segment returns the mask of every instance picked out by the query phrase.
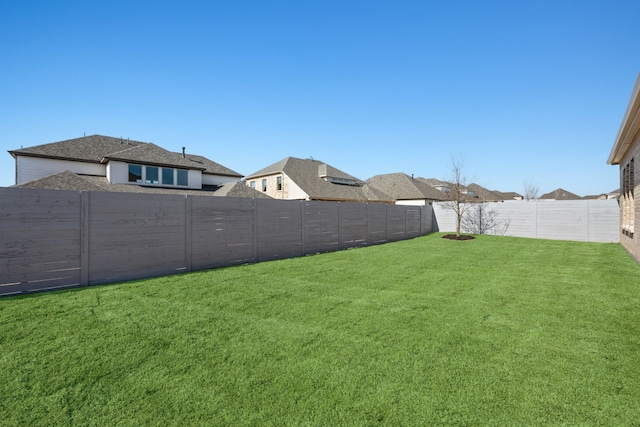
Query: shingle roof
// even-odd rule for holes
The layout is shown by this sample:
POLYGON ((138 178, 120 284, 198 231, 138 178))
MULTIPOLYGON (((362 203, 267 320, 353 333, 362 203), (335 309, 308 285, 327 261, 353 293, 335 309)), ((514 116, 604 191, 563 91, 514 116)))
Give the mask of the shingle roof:
POLYGON ((204 190, 154 187, 131 184, 117 184, 109 183, 106 177, 98 176, 88 176, 75 174, 69 171, 64 171, 49 176, 34 180, 24 184, 13 186, 17 188, 52 189, 59 190, 88 191, 125 192, 129 193, 152 194, 188 195, 195 196, 221 196, 214 191, 204 190))
MULTIPOLYGON (((243 175, 222 165, 215 162, 203 156, 187 153, 186 154, 187 159, 200 165, 206 169, 202 173, 236 177, 241 178, 243 175)), ((180 153, 175 153, 180 155, 180 153)))
POLYGON ((259 198, 266 198, 271 199, 271 197, 259 191, 249 187, 245 183, 238 181, 235 182, 227 183, 213 193, 214 196, 240 197, 259 198))
POLYGON ((171 152, 151 143, 130 140, 99 135, 93 135, 9 151, 15 157, 17 155, 32 156, 97 163, 103 163, 108 160, 115 160, 200 170, 204 173, 236 177, 242 177, 242 175, 202 156, 190 154, 183 157, 182 153, 171 152))
POLYGON ((204 166, 185 158, 180 154, 168 151, 152 143, 147 143, 124 149, 120 151, 108 154, 104 158, 101 162, 103 163, 107 160, 115 160, 127 162, 132 162, 150 164, 154 165, 179 167, 191 169, 205 170, 204 166))
POLYGON ((396 200, 445 200, 446 198, 442 192, 434 188, 423 180, 415 179, 404 173, 393 173, 389 174, 377 175, 367 180, 368 185, 387 194, 396 200))
POLYGON ((86 179, 67 170, 65 171, 34 180, 31 181, 24 184, 13 186, 17 188, 46 189, 61 190, 88 191, 106 191, 100 186, 93 183, 86 179))
POLYGON ((51 143, 9 151, 15 158, 15 154, 30 156, 47 157, 60 159, 73 160, 77 160, 98 163, 107 155, 121 151, 127 148, 135 147, 145 143, 137 141, 98 135, 93 135, 51 143))
POLYGON ((581 199, 581 197, 573 193, 567 191, 561 188, 559 188, 553 191, 542 195, 539 199, 571 200, 577 200, 581 199))
POLYGON ((391 198, 387 200, 381 192, 373 191, 365 186, 363 181, 325 163, 315 159, 301 159, 293 157, 288 157, 247 176, 246 179, 255 179, 260 177, 283 173, 297 184, 308 196, 312 200, 334 200, 369 201, 392 202, 391 198), (325 177, 352 181, 355 185, 343 185, 330 182, 325 177))
POLYGON ((519 200, 524 198, 522 195, 516 192, 503 192, 495 190, 492 190, 492 192, 500 196, 502 201, 503 200, 519 200))
POLYGON ((473 197, 478 199, 478 201, 489 202, 501 201, 504 200, 502 195, 490 190, 475 183, 472 183, 467 186, 467 189, 471 191, 473 197))

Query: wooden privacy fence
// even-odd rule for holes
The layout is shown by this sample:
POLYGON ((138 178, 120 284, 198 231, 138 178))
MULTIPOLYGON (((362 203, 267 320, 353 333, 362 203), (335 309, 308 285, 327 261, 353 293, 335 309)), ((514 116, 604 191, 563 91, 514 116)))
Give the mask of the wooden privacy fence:
POLYGON ((288 201, 264 199, 186 196, 0 188, 0 295, 115 282, 225 266, 286 258, 414 238, 432 231, 433 212, 430 206, 406 206, 344 202, 288 201))

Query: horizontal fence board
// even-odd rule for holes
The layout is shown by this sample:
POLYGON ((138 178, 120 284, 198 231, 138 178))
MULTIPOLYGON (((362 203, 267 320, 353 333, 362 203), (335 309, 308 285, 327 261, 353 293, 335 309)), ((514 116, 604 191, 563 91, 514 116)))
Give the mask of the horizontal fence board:
POLYGON ((302 218, 304 237, 304 252, 307 254, 332 251, 338 249, 340 244, 339 229, 340 231, 339 222, 340 208, 338 203, 330 202, 308 201, 310 202, 303 202, 303 207, 304 217, 302 218))
POLYGON ((19 271, 15 269, 9 269, 2 275, 2 283, 43 283, 42 287, 48 287, 50 282, 55 281, 67 284, 75 284, 79 282, 80 278, 80 267, 77 262, 69 261, 67 262, 45 263, 36 265, 35 272, 33 265, 28 269, 23 269, 19 271))
POLYGON ((388 205, 371 204, 367 206, 367 241, 371 244, 377 244, 387 242, 387 209, 388 205))
POLYGON ((340 217, 339 224, 340 246, 342 249, 363 246, 367 244, 367 213, 368 205, 360 203, 340 203, 340 217))

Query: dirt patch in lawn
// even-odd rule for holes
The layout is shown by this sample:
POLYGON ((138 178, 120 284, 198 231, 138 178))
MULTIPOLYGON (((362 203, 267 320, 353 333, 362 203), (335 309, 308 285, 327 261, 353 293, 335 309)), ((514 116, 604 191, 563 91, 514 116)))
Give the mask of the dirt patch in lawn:
POLYGON ((447 234, 442 236, 442 238, 448 239, 451 240, 461 240, 459 241, 470 240, 475 239, 475 237, 470 235, 462 235, 458 236, 454 234, 447 234))

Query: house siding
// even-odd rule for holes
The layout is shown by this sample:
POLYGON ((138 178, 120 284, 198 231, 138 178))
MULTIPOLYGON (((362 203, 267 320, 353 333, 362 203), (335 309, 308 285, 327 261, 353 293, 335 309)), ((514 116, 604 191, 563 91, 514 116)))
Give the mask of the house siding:
POLYGON ((227 183, 240 181, 239 178, 224 176, 209 174, 202 174, 202 185, 214 185, 219 186, 223 185, 227 183))
POLYGON ((285 200, 307 200, 308 196, 287 174, 280 172, 280 173, 248 179, 246 182, 246 186, 251 186, 251 182, 255 180, 255 189, 274 199, 285 200), (277 181, 278 177, 282 177, 282 190, 277 190, 277 181), (265 178, 267 182, 267 189, 263 193, 262 186, 262 182, 265 178))
POLYGON ((188 188, 195 189, 201 189, 203 184, 202 177, 202 172, 198 170, 189 170, 188 173, 188 188))
POLYGON ((114 161, 110 161, 107 166, 107 179, 110 183, 119 184, 128 184, 128 172, 127 163, 123 162, 114 161))
POLYGON ((638 233, 640 224, 640 174, 638 170, 638 165, 640 162, 640 135, 638 135, 626 155, 620 163, 620 180, 622 185, 623 172, 624 168, 630 163, 631 159, 634 159, 635 167, 633 187, 634 189, 634 198, 630 199, 624 194, 620 194, 620 222, 624 226, 620 228, 620 243, 639 264, 640 262, 640 233, 638 233), (633 235, 622 232, 626 222, 633 224, 633 235), (625 209, 628 209, 627 214, 632 216, 625 220, 625 209))
POLYGON ((421 199, 419 200, 397 200, 395 204, 397 205, 414 206, 424 206, 428 204, 428 203, 425 199, 421 199))
POLYGON ((106 176, 106 166, 102 164, 64 160, 41 158, 25 156, 17 156, 16 164, 17 170, 16 181, 16 185, 20 185, 38 179, 68 170, 74 173, 87 175, 106 176))

